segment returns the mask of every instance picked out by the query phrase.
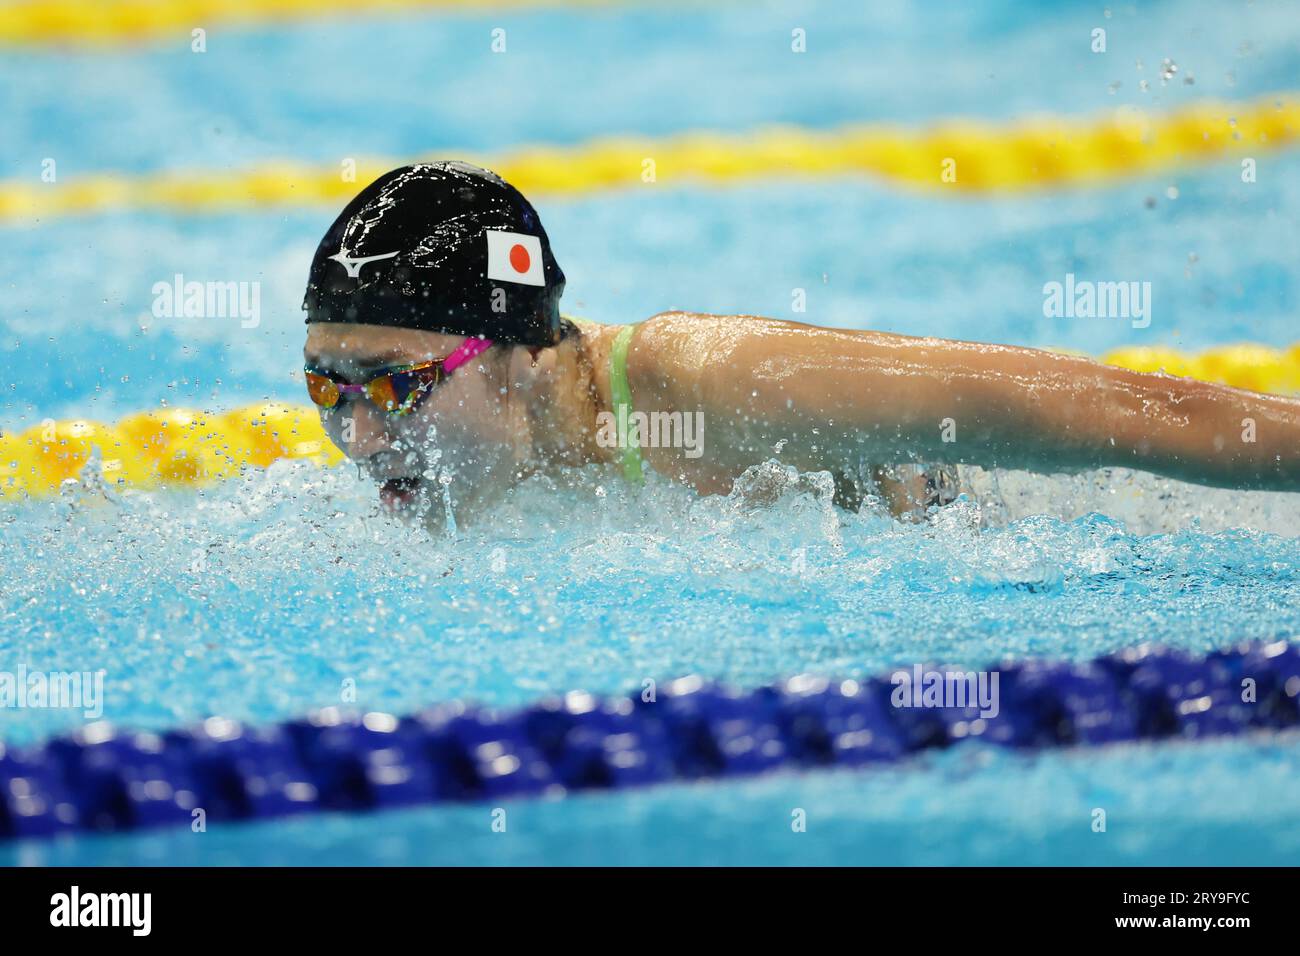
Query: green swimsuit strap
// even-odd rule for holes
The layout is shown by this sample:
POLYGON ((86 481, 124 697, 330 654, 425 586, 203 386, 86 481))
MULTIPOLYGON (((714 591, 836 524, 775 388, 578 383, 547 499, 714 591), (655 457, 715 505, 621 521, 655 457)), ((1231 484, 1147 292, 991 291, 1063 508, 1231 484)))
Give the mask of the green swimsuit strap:
POLYGON ((631 392, 628 380, 626 364, 628 350, 637 325, 630 325, 621 329, 614 340, 610 355, 610 380, 611 398, 615 413, 622 455, 622 468, 626 480, 638 485, 644 482, 643 467, 638 428, 631 420, 633 409, 631 392))

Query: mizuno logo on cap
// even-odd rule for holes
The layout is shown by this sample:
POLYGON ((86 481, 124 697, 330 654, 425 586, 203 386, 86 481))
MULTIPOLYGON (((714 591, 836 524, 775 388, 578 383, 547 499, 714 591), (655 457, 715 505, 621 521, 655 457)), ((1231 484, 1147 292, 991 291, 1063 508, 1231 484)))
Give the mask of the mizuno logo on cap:
POLYGON ((359 278, 360 269, 364 264, 378 260, 388 259, 396 256, 400 253, 396 251, 372 256, 349 258, 340 248, 340 252, 327 258, 340 262, 344 267, 348 276, 352 278, 359 278))

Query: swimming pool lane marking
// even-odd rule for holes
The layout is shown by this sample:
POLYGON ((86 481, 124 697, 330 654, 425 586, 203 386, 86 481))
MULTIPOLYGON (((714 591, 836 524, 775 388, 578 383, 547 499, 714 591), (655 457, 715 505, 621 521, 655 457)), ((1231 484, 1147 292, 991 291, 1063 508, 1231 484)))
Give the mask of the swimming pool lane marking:
MULTIPOLYGON (((107 485, 143 488, 200 486, 241 475, 250 468, 265 468, 278 459, 302 459, 327 468, 344 460, 342 452, 328 440, 314 407, 265 402, 221 413, 181 408, 157 409, 134 413, 110 424, 85 419, 49 420, 17 432, 0 428, 0 502, 15 503, 56 494, 64 482, 76 479, 93 453, 98 455, 100 475, 107 485)), ((1267 393, 1300 395, 1300 345, 1285 350, 1252 344, 1221 346, 1195 354, 1159 347, 1124 347, 1101 357, 1104 363, 1143 372, 1160 371, 1267 393)))
MULTIPOLYGON (((641 188, 645 157, 654 157, 657 186, 870 174, 940 195, 1090 186, 1239 156, 1249 160, 1300 141, 1300 93, 1287 92, 1242 102, 1200 101, 1160 115, 1125 107, 1100 116, 1032 118, 997 124, 947 119, 916 128, 888 125, 850 125, 830 130, 772 127, 734 133, 701 130, 657 139, 606 136, 569 146, 531 145, 493 156, 458 150, 443 150, 492 169, 527 195, 580 195, 600 190, 641 188)), ((156 210, 186 214, 318 204, 336 206, 352 198, 358 185, 411 160, 360 159, 353 178, 345 180, 338 166, 290 162, 263 163, 243 170, 69 175, 54 183, 13 179, 0 181, 0 222, 117 210, 156 210)))
POLYGON ((0 43, 103 46, 175 36, 189 37, 193 28, 227 23, 237 28, 338 16, 354 16, 406 12, 424 9, 448 12, 556 7, 603 7, 620 5, 620 0, 167 0, 161 3, 156 0, 21 0, 0 7, 0 43))
POLYGON ((80 831, 128 831, 160 826, 261 819, 311 812, 361 812, 396 807, 551 796, 583 791, 627 791, 667 782, 738 778, 774 771, 888 766, 923 753, 975 741, 1021 753, 1142 741, 1187 741, 1290 730, 1300 725, 1300 646, 1283 641, 1246 645, 1198 657, 1151 647, 1127 650, 1086 662, 1020 661, 983 671, 917 665, 864 680, 827 680, 805 675, 749 691, 731 690, 694 677, 659 684, 654 694, 601 699, 580 690, 517 710, 493 711, 447 703, 404 717, 381 713, 346 714, 334 707, 270 726, 252 727, 218 717, 171 731, 130 733, 99 723, 38 747, 0 752, 0 841, 80 831))

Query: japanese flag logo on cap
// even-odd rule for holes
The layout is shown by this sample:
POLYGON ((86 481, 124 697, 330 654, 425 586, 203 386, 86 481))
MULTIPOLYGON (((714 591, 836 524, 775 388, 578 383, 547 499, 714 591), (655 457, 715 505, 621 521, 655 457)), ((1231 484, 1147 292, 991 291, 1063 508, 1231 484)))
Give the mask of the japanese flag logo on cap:
POLYGON ((538 237, 512 232, 489 229, 485 231, 488 244, 488 262, 487 275, 488 279, 538 286, 545 286, 541 243, 538 237))

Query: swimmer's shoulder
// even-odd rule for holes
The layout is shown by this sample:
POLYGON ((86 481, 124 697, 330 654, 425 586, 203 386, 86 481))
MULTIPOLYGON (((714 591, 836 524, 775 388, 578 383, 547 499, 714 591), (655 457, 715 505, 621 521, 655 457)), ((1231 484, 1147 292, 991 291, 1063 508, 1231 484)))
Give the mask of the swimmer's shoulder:
POLYGON ((742 338, 749 321, 764 321, 756 317, 713 314, 666 310, 639 323, 631 341, 628 356, 628 372, 634 388, 640 383, 643 389, 649 388, 667 400, 673 392, 696 392, 703 383, 710 371, 727 362, 742 338))
POLYGON ((762 356, 781 351, 783 336, 812 333, 816 327, 754 315, 664 311, 639 323, 630 344, 627 369, 634 394, 648 394, 669 407, 680 407, 692 404, 726 383, 728 368, 745 368, 762 356))
POLYGON ((874 334, 855 330, 833 329, 787 320, 747 314, 716 314, 666 310, 641 322, 632 340, 629 356, 629 371, 658 372, 664 375, 703 374, 710 370, 721 371, 731 364, 751 365, 816 340, 822 348, 846 347, 851 342, 874 334))
POLYGON ((814 327, 761 316, 745 314, 716 314, 680 311, 664 311, 640 322, 632 342, 633 348, 675 359, 687 359, 690 363, 724 360, 735 350, 764 337, 796 329, 812 330, 814 327))

